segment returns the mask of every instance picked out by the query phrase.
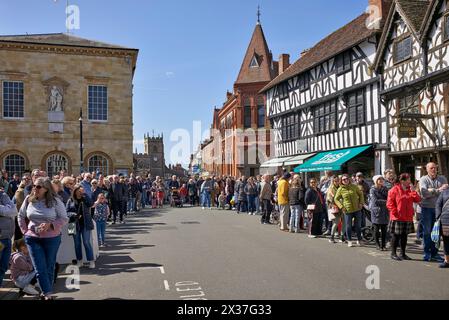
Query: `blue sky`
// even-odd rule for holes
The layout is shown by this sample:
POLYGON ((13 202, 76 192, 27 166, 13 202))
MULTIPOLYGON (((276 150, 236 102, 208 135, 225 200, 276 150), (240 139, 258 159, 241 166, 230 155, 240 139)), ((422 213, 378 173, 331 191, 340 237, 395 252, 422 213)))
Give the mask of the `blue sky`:
MULTIPOLYGON (((257 5, 261 6, 261 21, 268 44, 276 58, 282 53, 290 53, 292 62, 299 58, 300 52, 313 45, 326 35, 342 26, 364 11, 368 4, 368 0, 199 0, 148 0, 109 0, 70 0, 70 4, 77 5, 80 10, 80 29, 73 32, 77 36, 140 49, 140 53, 134 83, 134 132, 135 148, 143 152, 143 135, 147 132, 164 133, 166 158, 170 160, 170 149, 179 141, 169 141, 172 131, 181 128, 193 133, 193 121, 201 121, 203 132, 211 126, 213 106, 221 106, 225 99, 226 91, 232 89, 257 20, 257 5)), ((65 32, 65 0, 0 0, 0 34, 12 34, 65 32)), ((190 150, 181 155, 186 163, 190 152, 197 147, 190 138, 190 150)))

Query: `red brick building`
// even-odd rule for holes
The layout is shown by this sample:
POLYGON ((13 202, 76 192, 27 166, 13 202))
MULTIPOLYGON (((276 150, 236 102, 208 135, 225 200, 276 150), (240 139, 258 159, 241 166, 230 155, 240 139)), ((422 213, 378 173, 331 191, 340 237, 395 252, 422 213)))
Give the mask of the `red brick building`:
POLYGON ((226 101, 220 109, 214 109, 211 139, 214 141, 212 151, 210 143, 203 147, 203 169, 207 169, 211 173, 221 175, 242 176, 240 175, 253 176, 259 174, 260 165, 272 155, 270 139, 270 124, 266 116, 266 104, 264 95, 258 92, 281 72, 289 66, 289 55, 281 55, 279 62, 273 60, 273 56, 267 44, 261 24, 258 22, 253 33, 251 40, 243 60, 242 65, 233 89, 233 93, 227 92, 226 101), (204 159, 209 159, 214 163, 205 163, 204 159))

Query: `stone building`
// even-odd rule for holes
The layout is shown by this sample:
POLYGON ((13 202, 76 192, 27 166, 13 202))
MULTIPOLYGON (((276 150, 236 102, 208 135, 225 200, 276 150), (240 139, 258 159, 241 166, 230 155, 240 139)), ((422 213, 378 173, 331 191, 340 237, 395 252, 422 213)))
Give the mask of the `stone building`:
POLYGON ((164 178, 166 169, 164 151, 164 144, 163 135, 155 136, 151 136, 147 133, 144 137, 144 153, 142 154, 134 153, 134 171, 139 175, 146 175, 150 174, 154 177, 159 176, 164 178))
POLYGON ((129 172, 133 166, 132 148, 133 144, 133 126, 132 113, 133 81, 138 54, 138 50, 85 39, 66 34, 43 34, 39 35, 0 36, 0 94, 2 107, 0 118, 0 165, 12 173, 20 173, 33 168, 42 168, 51 176, 63 168, 70 174, 80 173, 82 163, 86 170, 111 174, 117 172, 129 172), (80 156, 80 115, 82 111, 83 129, 83 157, 80 156))

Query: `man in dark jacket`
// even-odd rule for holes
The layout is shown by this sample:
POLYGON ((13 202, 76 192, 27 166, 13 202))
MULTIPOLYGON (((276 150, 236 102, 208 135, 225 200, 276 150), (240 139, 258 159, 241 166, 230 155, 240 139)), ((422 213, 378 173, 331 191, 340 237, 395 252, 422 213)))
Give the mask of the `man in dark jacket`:
POLYGON ((109 199, 112 205, 113 217, 113 224, 115 224, 117 219, 117 214, 120 213, 120 223, 123 223, 124 208, 123 204, 124 200, 126 204, 126 197, 127 191, 125 187, 125 184, 120 182, 119 176, 114 176, 114 182, 110 186, 108 191, 109 199))

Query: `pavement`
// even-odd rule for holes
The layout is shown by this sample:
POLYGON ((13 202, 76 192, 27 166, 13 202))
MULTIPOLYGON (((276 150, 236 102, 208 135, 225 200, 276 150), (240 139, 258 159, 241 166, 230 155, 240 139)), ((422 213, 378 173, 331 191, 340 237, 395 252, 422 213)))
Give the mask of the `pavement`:
POLYGON ((343 244, 332 244, 323 238, 309 239, 305 233, 296 234, 281 232, 276 225, 260 225, 260 216, 239 215, 232 211, 204 210, 188 207, 179 209, 172 208, 149 210, 129 216, 125 225, 108 225, 106 238, 107 246, 101 250, 96 269, 81 268, 79 290, 67 288, 66 283, 73 283, 64 267, 55 289, 59 300, 106 300, 127 299, 150 300, 243 300, 352 299, 370 300, 411 299, 439 300, 449 299, 449 271, 439 269, 437 263, 421 262, 422 250, 411 240, 407 253, 415 260, 398 262, 390 259, 389 252, 379 252, 372 245, 350 248, 343 244))

